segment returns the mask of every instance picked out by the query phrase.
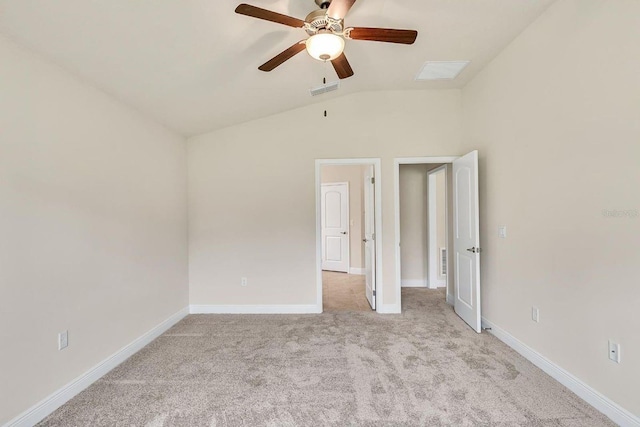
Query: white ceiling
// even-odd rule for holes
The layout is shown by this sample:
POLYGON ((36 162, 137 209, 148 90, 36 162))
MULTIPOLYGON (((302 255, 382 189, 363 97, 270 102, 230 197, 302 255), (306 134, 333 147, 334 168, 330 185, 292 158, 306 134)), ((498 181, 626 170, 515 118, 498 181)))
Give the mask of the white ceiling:
MULTIPOLYGON (((325 75, 328 81, 337 79, 331 65, 315 61, 303 52, 270 73, 260 72, 257 67, 289 46, 307 36, 304 31, 235 14, 234 9, 241 0, 0 0, 0 33, 67 69, 77 76, 147 114, 172 129, 186 135, 193 135, 357 91, 397 89, 401 90, 461 87, 550 5, 555 0, 358 0, 345 21, 347 26, 360 26, 417 29, 419 33, 416 43, 410 46, 362 41, 347 41, 345 52, 356 75, 343 81, 339 91, 312 98, 307 90, 320 84, 325 75), (454 82, 415 82, 414 78, 426 60, 472 60, 470 64, 454 82)), ((315 6, 314 0, 243 0, 250 4, 303 19, 315 6)))

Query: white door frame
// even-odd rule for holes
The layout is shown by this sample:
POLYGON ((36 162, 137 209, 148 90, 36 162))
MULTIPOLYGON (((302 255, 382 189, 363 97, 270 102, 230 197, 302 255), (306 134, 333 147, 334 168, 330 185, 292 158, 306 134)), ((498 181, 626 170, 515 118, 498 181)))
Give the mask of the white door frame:
MULTIPOLYGON (((350 208, 350 193, 349 182, 331 182, 329 183, 321 183, 321 189, 326 186, 346 186, 347 201, 346 206, 346 214, 347 218, 346 221, 348 229, 347 238, 347 255, 346 253, 347 271, 348 274, 351 268, 350 262, 351 244, 350 208)), ((322 206, 323 200, 321 196, 321 214, 322 212, 322 206)))
MULTIPOLYGON (((400 237, 400 165, 405 164, 437 164, 441 163, 450 164, 461 156, 445 156, 443 157, 406 157, 394 159, 394 215, 395 237, 395 283, 396 303, 392 312, 397 313, 401 313, 401 262, 400 237)), ((447 290, 450 285, 449 281, 450 275, 447 275, 447 290)))
POLYGON ((376 261, 375 265, 376 285, 376 311, 381 312, 380 308, 383 306, 383 288, 382 265, 381 259, 382 251, 382 191, 381 158, 343 158, 341 159, 315 159, 315 166, 316 219, 316 304, 318 314, 323 311, 322 294, 322 247, 321 224, 321 167, 327 165, 373 165, 376 183, 375 188, 375 206, 374 210, 376 261))
MULTIPOLYGON (((445 174, 445 221, 444 225, 445 241, 445 248, 448 257, 449 250, 448 239, 449 234, 448 213, 448 199, 447 172, 449 165, 448 163, 427 172, 428 204, 427 208, 428 212, 428 231, 427 236, 428 244, 427 265, 428 287, 435 290, 441 282, 439 278, 440 264, 440 254, 437 242, 437 222, 436 218, 438 206, 437 207, 436 179, 435 174, 442 172, 445 174)), ((445 286, 447 286, 446 275, 444 279, 445 286)))

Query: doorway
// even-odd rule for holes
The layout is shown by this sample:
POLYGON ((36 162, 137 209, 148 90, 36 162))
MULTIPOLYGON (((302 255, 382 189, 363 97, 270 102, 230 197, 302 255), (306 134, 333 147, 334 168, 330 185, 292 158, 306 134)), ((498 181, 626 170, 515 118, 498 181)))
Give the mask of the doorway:
POLYGON ((395 310, 401 313, 402 301, 402 280, 400 200, 400 165, 433 165, 442 164, 447 172, 447 188, 451 189, 446 194, 448 233, 445 249, 446 289, 446 301, 453 306, 456 314, 477 332, 481 333, 480 272, 480 252, 478 176, 478 152, 474 151, 460 157, 423 157, 395 159, 395 215, 396 281, 395 285, 397 306, 395 310))
POLYGON ((377 309, 376 301, 379 297, 381 271, 377 255, 381 253, 380 230, 380 220, 381 210, 379 180, 380 170, 380 159, 332 159, 330 160, 316 160, 317 252, 317 303, 321 311, 369 311, 377 309))
POLYGON ((401 287, 427 288, 432 289, 447 288, 446 274, 448 265, 447 194, 447 164, 401 164, 399 169, 400 235, 401 287))

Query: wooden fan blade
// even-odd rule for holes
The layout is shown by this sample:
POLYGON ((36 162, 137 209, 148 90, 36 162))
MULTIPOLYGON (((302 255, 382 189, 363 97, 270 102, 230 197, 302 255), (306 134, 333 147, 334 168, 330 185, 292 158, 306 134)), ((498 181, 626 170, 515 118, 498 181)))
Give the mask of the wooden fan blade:
POLYGON ((267 72, 271 71, 283 63, 302 51, 306 48, 304 41, 300 41, 279 54, 265 63, 259 67, 259 70, 267 72))
POLYGON ((344 53, 343 53, 338 57, 331 61, 334 68, 339 78, 340 79, 344 79, 350 77, 354 75, 354 73, 344 53))
POLYGON ((376 28, 356 27, 350 29, 349 38, 356 40, 364 40, 385 42, 405 44, 413 44, 417 38, 418 32, 414 30, 404 30, 396 29, 376 28))
POLYGON ((327 14, 330 17, 334 19, 344 19, 347 14, 355 2, 357 0, 332 0, 328 9, 327 14))
POLYGON ((271 11, 246 4, 240 4, 235 10, 236 13, 281 24, 297 28, 300 28, 304 26, 304 21, 299 19, 271 11))

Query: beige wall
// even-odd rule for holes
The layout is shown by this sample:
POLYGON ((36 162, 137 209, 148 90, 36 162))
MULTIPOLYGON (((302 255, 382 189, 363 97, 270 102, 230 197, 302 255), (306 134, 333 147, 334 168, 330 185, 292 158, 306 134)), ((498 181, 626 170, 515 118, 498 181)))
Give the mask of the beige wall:
POLYGON ((186 153, 184 140, 154 124, 93 88, 81 84, 58 68, 45 63, 0 37, 0 343, 0 425, 4 423, 82 374, 187 305, 186 153), (57 333, 69 330, 69 347, 61 352, 57 348, 57 333))
POLYGON ((316 254, 315 159, 367 157, 382 159, 382 204, 383 251, 381 255, 384 285, 382 304, 395 304, 393 175, 393 157, 460 154, 461 116, 460 91, 444 90, 362 93, 343 97, 192 138, 188 144, 189 172, 190 299, 192 304, 316 304, 316 254), (240 287, 240 277, 248 277, 248 286, 240 287), (321 125, 327 132, 317 132, 321 125), (328 117, 322 116, 326 108, 328 117))
POLYGON ((401 275, 401 279, 403 286, 427 285, 428 273, 428 202, 427 173, 430 165, 420 164, 413 165, 400 165, 399 177, 400 181, 400 192, 399 196, 400 206, 401 275))
POLYGON ((640 219, 635 213, 640 207, 640 78, 640 2, 633 0, 561 0, 554 4, 463 90, 465 150, 479 149, 481 206, 483 313, 491 321, 633 413, 640 415, 640 286, 640 219), (622 364, 615 364, 607 359, 607 342, 610 338, 621 344, 622 364), (605 217, 604 210, 630 210, 632 217, 605 217), (508 225, 508 239, 497 239, 498 225, 508 225), (531 322, 531 306, 540 308, 540 323, 531 322))
POLYGON ((350 225, 349 229, 350 243, 350 268, 360 269, 364 268, 364 255, 363 244, 364 223, 363 200, 363 183, 365 168, 360 165, 324 165, 321 169, 321 183, 349 182, 349 207, 350 225))

